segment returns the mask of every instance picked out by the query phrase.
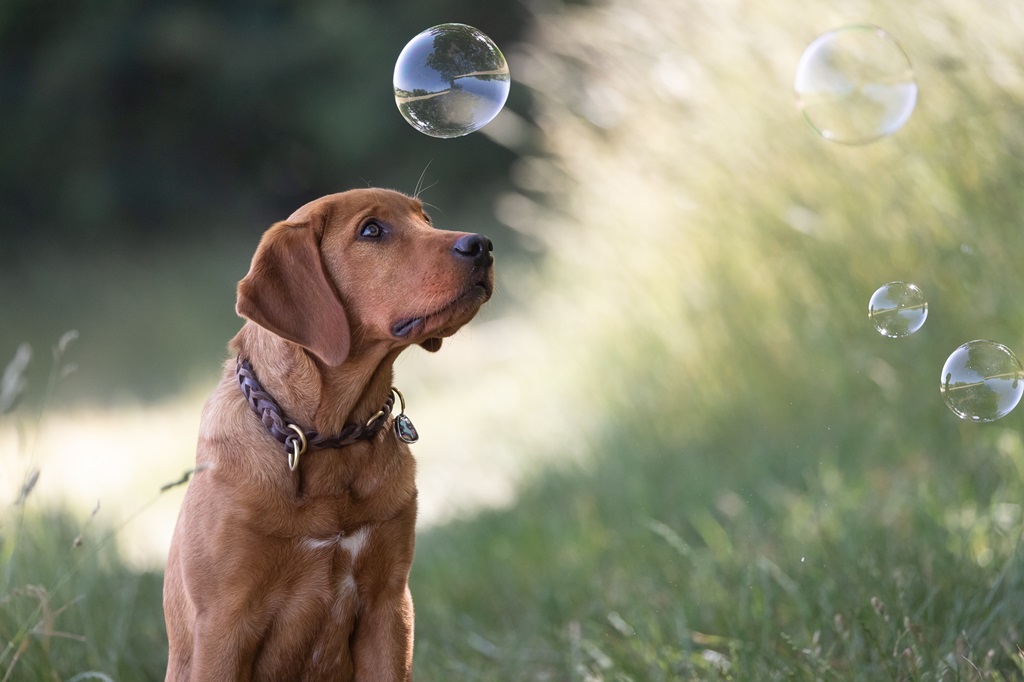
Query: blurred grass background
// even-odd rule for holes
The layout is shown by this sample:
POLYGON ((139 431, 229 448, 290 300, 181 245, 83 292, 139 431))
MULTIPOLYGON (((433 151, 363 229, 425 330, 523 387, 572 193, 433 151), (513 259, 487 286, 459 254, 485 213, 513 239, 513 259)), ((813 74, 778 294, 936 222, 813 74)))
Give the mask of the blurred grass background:
MULTIPOLYGON (((941 363, 963 341, 988 337, 1021 351, 1024 154, 1024 9, 1006 2, 781 2, 610 0, 600 3, 534 3, 493 10, 444 3, 380 5, 380 11, 325 3, 230 5, 216 11, 178 3, 122 8, 83 24, 56 12, 32 41, 24 29, 37 4, 13 4, 0 15, 0 117, 23 124, 5 129, 2 171, 1 350, 9 356, 23 339, 37 347, 33 387, 46 386, 46 348, 65 328, 81 329, 71 353, 81 369, 61 381, 41 427, 32 426, 38 398, 1 422, 16 469, 37 457, 46 480, 47 426, 89 401, 121 409, 186 400, 198 408, 237 321, 231 313, 233 290, 262 228, 307 198, 366 180, 410 189, 429 160, 427 198, 444 210, 446 226, 491 232, 498 242, 501 298, 437 356, 409 355, 397 369, 426 442, 417 447, 426 513, 412 578, 417 607, 417 676, 429 680, 968 680, 1024 678, 1024 574, 1021 551, 1024 448, 1019 411, 989 426, 960 422, 943 405, 938 389, 941 363), (921 95, 909 124, 892 137, 864 147, 839 147, 816 136, 793 105, 792 76, 802 49, 823 30, 866 21, 882 26, 899 40, 913 61, 921 95), (394 55, 422 27, 461 20, 489 33, 506 52, 514 80, 509 114, 483 133, 452 142, 421 139, 392 109, 388 91, 394 55), (156 54, 206 85, 153 97, 110 99, 94 77, 57 78, 32 50, 81 68, 156 54), (929 321, 910 339, 883 339, 866 320, 867 300, 879 284, 900 279, 918 283, 929 299, 929 321), (74 83, 83 101, 103 106, 106 138, 60 123, 73 110, 17 92, 47 92, 44 83, 74 83), (160 139, 154 168, 178 169, 160 177, 118 163, 112 144, 127 120, 138 126, 116 149, 135 160, 160 139), (104 173, 66 174, 56 148, 99 159, 104 173), (166 138, 151 136, 140 101, 162 115, 169 101, 188 110, 167 112, 166 138), (81 25, 109 38, 75 45, 81 25), (95 145, 67 144, 63 132, 95 145)), ((3 523, 5 580, 0 586, 0 670, 29 679, 94 671, 119 679, 159 678, 163 655, 157 567, 130 560, 129 525, 79 507, 53 517, 47 497, 29 497, 3 523), (124 630, 126 621, 150 654, 138 660, 124 630), (85 526, 93 544, 67 541, 85 526)), ((142 505, 190 460, 188 433, 176 458, 154 460, 142 505)), ((133 75, 128 84, 180 83, 133 75)), ((22 478, 11 475, 7 495, 15 500, 22 478)))

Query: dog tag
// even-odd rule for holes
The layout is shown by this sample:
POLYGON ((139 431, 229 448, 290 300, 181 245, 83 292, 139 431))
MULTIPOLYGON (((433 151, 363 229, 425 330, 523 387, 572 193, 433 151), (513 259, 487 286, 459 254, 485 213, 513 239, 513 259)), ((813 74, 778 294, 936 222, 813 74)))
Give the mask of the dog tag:
POLYGON ((408 444, 412 444, 418 442, 418 433, 410 418, 403 413, 396 416, 394 420, 394 426, 397 437, 402 441, 408 444))

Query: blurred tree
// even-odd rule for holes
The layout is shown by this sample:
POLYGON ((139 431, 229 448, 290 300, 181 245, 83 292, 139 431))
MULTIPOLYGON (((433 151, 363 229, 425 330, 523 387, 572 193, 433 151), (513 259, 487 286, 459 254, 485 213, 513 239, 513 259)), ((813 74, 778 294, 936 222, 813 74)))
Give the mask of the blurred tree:
POLYGON ((126 240, 141 247, 172 233, 195 236, 214 230, 263 229, 267 215, 277 219, 318 194, 366 184, 390 184, 409 191, 428 162, 433 161, 431 176, 445 179, 431 199, 440 204, 483 190, 504 174, 513 155, 480 136, 442 144, 411 131, 393 108, 391 78, 394 61, 406 41, 431 24, 456 21, 478 26, 499 43, 513 41, 525 20, 525 10, 516 3, 482 5, 464 0, 441 0, 428 6, 407 0, 366 3, 317 0, 201 3, 193 0, 61 3, 45 0, 9 0, 0 11, 0 244, 0 264, 12 266, 13 243, 37 242, 40 237, 67 242, 126 240))

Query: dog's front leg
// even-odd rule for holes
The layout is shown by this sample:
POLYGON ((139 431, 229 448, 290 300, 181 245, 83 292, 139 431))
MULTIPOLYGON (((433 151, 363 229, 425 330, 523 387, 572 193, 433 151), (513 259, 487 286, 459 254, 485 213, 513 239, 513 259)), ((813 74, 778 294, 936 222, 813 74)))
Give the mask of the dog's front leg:
POLYGON ((182 527, 179 539, 184 550, 178 556, 183 578, 180 585, 171 584, 183 593, 179 600, 189 605, 184 611, 192 620, 182 629, 181 644, 185 651, 177 652, 179 658, 188 658, 187 664, 178 664, 174 668, 188 675, 179 679, 195 682, 208 680, 247 681, 253 677, 253 667, 263 639, 270 625, 272 615, 258 595, 267 593, 270 578, 259 565, 260 552, 269 552, 267 540, 258 534, 249 531, 245 525, 214 511, 208 511, 201 519, 206 523, 195 523, 182 527))
POLYGON ((362 682, 409 682, 412 678, 413 638, 414 627, 413 606, 410 590, 407 586, 401 594, 380 600, 360 616, 356 629, 353 644, 353 655, 356 668, 356 679, 362 682))
POLYGON ((191 681, 220 680, 238 682, 247 682, 252 679, 254 661, 259 642, 258 638, 249 636, 241 619, 225 618, 225 614, 218 614, 214 617, 199 614, 195 622, 194 643, 191 676, 191 681))
POLYGON ((373 528, 370 543, 355 565, 355 578, 360 590, 360 605, 352 638, 352 653, 358 682, 410 682, 412 675, 414 617, 412 597, 407 583, 414 553, 416 505, 414 500, 395 517, 373 528))

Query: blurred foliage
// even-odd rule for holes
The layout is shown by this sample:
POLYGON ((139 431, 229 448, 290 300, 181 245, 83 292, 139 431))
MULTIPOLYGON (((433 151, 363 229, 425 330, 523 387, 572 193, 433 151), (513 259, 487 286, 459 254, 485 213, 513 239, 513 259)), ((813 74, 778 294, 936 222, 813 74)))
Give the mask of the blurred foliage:
POLYGON ((533 89, 544 155, 522 158, 511 170, 520 192, 501 201, 503 218, 547 247, 531 318, 546 340, 541 357, 525 359, 522 377, 530 422, 539 422, 536 396, 554 393, 551 427, 531 444, 586 463, 539 477, 515 508, 437 531, 421 540, 417 560, 422 668, 428 677, 457 673, 460 679, 761 679, 1020 679, 1024 604, 1021 408, 992 426, 961 422, 944 406, 938 389, 944 359, 964 341, 988 337, 1024 353, 1024 272, 1016 261, 1024 248, 1024 60, 1019 49, 1024 12, 1013 3, 923 2, 750 3, 691 0, 685 3, 611 0, 595 7, 565 7, 539 16, 518 63, 518 78, 533 89), (804 47, 825 30, 866 21, 882 26, 904 45, 914 65, 922 96, 908 125, 891 137, 861 148, 837 145, 820 138, 799 115, 792 91, 795 66, 804 47), (881 337, 867 320, 867 302, 878 285, 895 280, 915 282, 926 293, 931 315, 921 331, 901 341, 881 337))
POLYGON ((435 195, 455 202, 499 178, 512 156, 480 136, 442 145, 411 130, 396 113, 391 85, 394 60, 407 40, 434 23, 457 21, 478 26, 500 44, 513 41, 526 15, 517 3, 483 6, 461 0, 421 3, 396 0, 372 3, 311 1, 206 2, 181 1, 64 4, 45 0, 11 0, 0 11, 0 155, 0 239, 7 244, 3 265, 11 263, 11 246, 42 238, 51 245, 122 239, 143 250, 163 238, 201 237, 213 230, 258 231, 269 217, 287 216, 298 205, 325 193, 365 184, 394 184, 410 191, 429 160, 433 163, 430 177, 444 178, 435 195))
POLYGON ((167 658, 166 636, 161 605, 162 575, 157 572, 139 572, 124 564, 114 543, 109 542, 113 533, 101 523, 93 525, 93 518, 83 519, 71 512, 51 510, 45 513, 19 506, 6 510, 0 530, 0 678, 13 680, 74 679, 121 680, 162 680, 167 658))
POLYGON ((552 366, 575 366, 573 399, 598 409, 595 429, 607 413, 637 415, 680 437, 717 430, 731 439, 744 432, 755 447, 768 440, 825 451, 847 431, 864 441, 865 456, 884 458, 920 446, 946 452, 963 426, 943 406, 938 389, 942 362, 958 345, 973 338, 991 338, 1023 353, 1024 275, 1016 262, 1024 244, 1019 222, 1024 210, 1024 61, 1015 47, 1024 16, 996 2, 987 14, 957 0, 892 8, 878 2, 820 7, 798 3, 747 5, 692 2, 682 5, 650 1, 571 10, 538 19, 533 52, 520 60, 520 78, 533 88, 548 157, 525 158, 512 170, 522 194, 505 201, 522 209, 507 216, 548 247, 538 314, 549 336, 583 341, 551 345, 552 366), (791 78, 802 49, 821 31, 868 18, 902 40, 917 70, 921 99, 908 125, 890 138, 860 148, 831 144, 815 134, 795 109, 791 78), (922 331, 902 341, 880 337, 867 319, 867 301, 878 285, 895 280, 912 281, 924 290, 931 314, 922 331))

